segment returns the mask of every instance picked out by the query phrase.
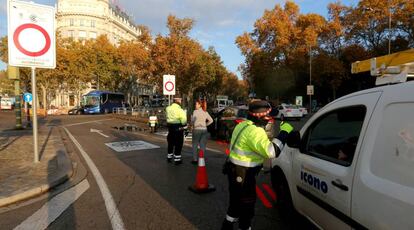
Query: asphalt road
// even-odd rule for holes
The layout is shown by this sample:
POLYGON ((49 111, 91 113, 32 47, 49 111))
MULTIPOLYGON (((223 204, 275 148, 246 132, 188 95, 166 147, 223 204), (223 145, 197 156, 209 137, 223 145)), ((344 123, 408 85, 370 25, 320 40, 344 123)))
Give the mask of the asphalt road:
MULTIPOLYGON (((30 216, 59 193, 85 179, 89 182, 90 187, 55 220, 49 225, 48 229, 111 229, 116 221, 116 215, 112 212, 108 215, 107 209, 108 199, 101 190, 101 181, 96 179, 93 171, 83 157, 82 153, 88 155, 100 173, 114 202, 114 207, 119 213, 120 219, 126 229, 219 229, 226 212, 228 202, 227 179, 220 171, 225 158, 224 150, 225 146, 214 141, 209 141, 209 149, 206 153, 206 165, 209 181, 218 190, 207 194, 195 194, 188 190, 188 186, 194 184, 197 167, 191 164, 191 141, 187 141, 182 153, 184 164, 177 166, 166 162, 166 137, 148 133, 119 130, 115 128, 123 125, 125 122, 114 119, 110 116, 62 116, 50 117, 40 122, 43 125, 61 126, 61 133, 69 154, 80 168, 73 179, 50 194, 16 207, 11 210, 0 210, 0 225, 2 229, 12 229, 30 216), (121 142, 127 141, 145 141, 159 148, 120 152, 116 152, 104 143, 121 142), (79 144, 77 147, 65 132, 64 126, 79 144)), ((256 213, 253 223, 253 229, 289 229, 289 224, 282 221, 275 206, 275 200, 278 196, 272 190, 270 184, 270 174, 263 171, 258 175, 258 197, 256 205, 256 213)), ((301 218, 302 227, 308 229, 313 227, 305 220, 301 218)), ((299 128, 303 125, 304 121, 291 121, 295 128, 299 128)))

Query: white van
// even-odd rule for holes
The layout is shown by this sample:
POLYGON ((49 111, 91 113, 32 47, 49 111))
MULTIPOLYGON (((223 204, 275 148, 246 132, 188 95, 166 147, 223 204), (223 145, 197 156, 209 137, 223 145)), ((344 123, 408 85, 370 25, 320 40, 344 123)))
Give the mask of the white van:
POLYGON ((279 158, 272 160, 272 182, 278 196, 278 207, 282 209, 280 213, 292 214, 296 211, 306 217, 317 226, 324 229, 414 229, 414 81, 399 84, 380 87, 354 93, 338 99, 318 111, 303 127, 299 132, 294 132, 290 135, 288 144, 283 150, 279 158))

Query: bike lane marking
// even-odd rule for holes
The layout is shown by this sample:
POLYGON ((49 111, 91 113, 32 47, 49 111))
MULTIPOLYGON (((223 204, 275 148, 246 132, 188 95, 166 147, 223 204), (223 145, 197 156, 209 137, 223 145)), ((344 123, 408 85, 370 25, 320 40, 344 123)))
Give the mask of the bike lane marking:
MULTIPOLYGON (((125 229, 123 221, 118 209, 108 187, 103 177, 96 166, 93 161, 86 152, 83 148, 66 127, 63 127, 69 137, 78 149, 87 164, 95 179, 101 192, 102 196, 104 200, 108 216, 110 220, 112 225, 112 229, 117 230, 121 230, 125 229)), ((92 122, 87 122, 90 123, 92 122)))
POLYGON ((50 200, 45 203, 42 207, 29 217, 20 224, 13 229, 15 230, 41 230, 45 229, 54 221, 73 203, 85 192, 89 189, 90 186, 88 181, 89 180, 85 179, 75 186, 57 195, 50 200))

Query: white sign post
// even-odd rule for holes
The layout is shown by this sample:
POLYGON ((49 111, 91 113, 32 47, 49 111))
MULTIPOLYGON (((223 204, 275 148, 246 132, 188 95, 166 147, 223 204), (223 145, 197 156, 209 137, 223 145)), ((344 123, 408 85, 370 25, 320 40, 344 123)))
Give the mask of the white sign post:
POLYGON ((8 26, 8 61, 10 66, 27 67, 31 67, 31 77, 33 101, 32 105, 33 111, 33 129, 34 161, 39 163, 38 144, 38 138, 37 133, 38 129, 37 120, 37 102, 36 83, 35 68, 48 68, 52 69, 56 67, 55 29, 55 9, 54 7, 16 0, 7 0, 8 26))
POLYGON ((163 93, 164 95, 168 95, 169 103, 170 106, 170 97, 171 95, 175 95, 176 93, 175 75, 163 75, 163 93))

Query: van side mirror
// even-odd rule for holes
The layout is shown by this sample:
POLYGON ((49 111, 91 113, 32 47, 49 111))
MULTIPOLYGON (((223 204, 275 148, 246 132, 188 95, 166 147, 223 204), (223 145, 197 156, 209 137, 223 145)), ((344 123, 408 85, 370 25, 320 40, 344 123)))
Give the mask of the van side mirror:
POLYGON ((300 135, 299 131, 293 131, 289 133, 287 140, 287 145, 292 148, 299 148, 300 146, 301 141, 300 139, 300 135))

